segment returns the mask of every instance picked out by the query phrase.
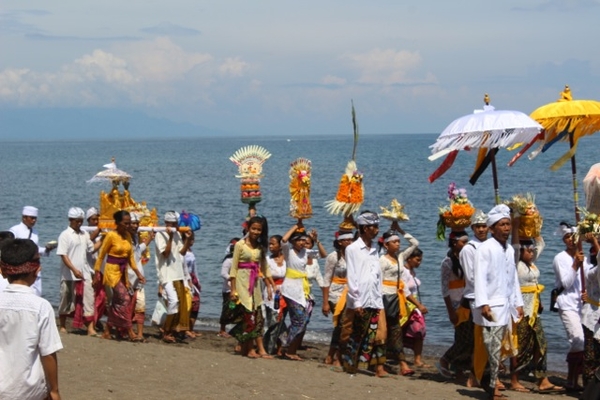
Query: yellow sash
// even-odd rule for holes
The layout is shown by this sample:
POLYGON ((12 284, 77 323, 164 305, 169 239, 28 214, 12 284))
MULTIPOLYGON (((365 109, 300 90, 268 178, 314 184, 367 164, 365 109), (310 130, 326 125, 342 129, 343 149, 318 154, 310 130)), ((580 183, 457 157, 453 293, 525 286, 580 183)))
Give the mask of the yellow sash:
POLYGON ((303 288, 305 297, 308 298, 310 294, 310 283, 308 279, 308 277, 306 273, 291 269, 286 269, 286 278, 295 279, 303 279, 303 288))
POLYGON ((463 279, 455 279, 457 280, 453 280, 449 281, 449 289, 455 289, 464 288, 465 286, 465 280, 463 279))
POLYGON ((396 281, 392 281, 384 280, 383 283, 384 286, 392 287, 396 287, 398 288, 397 292, 399 301, 399 310, 400 314, 399 317, 401 320, 405 317, 408 318, 407 304, 406 297, 404 293, 404 281, 400 280, 396 281))
POLYGON ((597 307, 600 307, 600 302, 594 300, 588 297, 589 298, 585 301, 588 303, 597 307))
POLYGON ((339 318, 346 305, 346 299, 348 290, 347 283, 347 278, 332 277, 332 283, 346 285, 343 290, 334 310, 333 315, 333 327, 337 327, 339 320, 339 318))
POLYGON ((529 326, 533 327, 538 316, 538 312, 540 301, 540 294, 545 289, 544 285, 538 284, 539 285, 525 286, 520 288, 522 294, 528 294, 535 293, 534 299, 533 308, 532 314, 529 319, 529 326))

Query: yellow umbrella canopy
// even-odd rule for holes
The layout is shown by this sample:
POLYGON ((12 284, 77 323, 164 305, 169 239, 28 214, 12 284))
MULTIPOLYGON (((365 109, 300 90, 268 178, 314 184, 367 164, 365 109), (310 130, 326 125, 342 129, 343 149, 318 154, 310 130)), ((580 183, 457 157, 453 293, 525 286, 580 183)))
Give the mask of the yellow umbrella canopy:
POLYGON ((531 118, 537 121, 543 126, 545 131, 542 146, 538 151, 544 152, 555 143, 559 141, 568 141, 572 144, 570 150, 555 162, 551 167, 552 170, 557 170, 567 161, 575 155, 579 139, 587 135, 591 135, 600 130, 600 102, 592 100, 573 100, 569 86, 567 85, 561 94, 561 98, 555 102, 550 103, 538 108, 530 114, 531 118))

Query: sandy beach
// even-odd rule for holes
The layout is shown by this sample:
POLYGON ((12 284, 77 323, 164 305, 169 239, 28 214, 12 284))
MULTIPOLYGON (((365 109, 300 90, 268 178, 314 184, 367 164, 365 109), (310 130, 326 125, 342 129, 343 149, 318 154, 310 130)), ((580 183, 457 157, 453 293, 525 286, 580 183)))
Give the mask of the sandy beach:
MULTIPOLYGON (((60 389, 63 399, 241 399, 245 398, 328 399, 358 399, 363 398, 394 399, 408 395, 412 398, 431 399, 485 399, 487 395, 480 389, 471 389, 453 382, 445 382, 435 369, 418 370, 413 377, 394 376, 388 379, 381 379, 362 374, 352 375, 332 371, 322 363, 326 349, 323 345, 309 345, 307 350, 298 353, 307 360, 303 362, 274 359, 249 359, 233 354, 235 340, 219 338, 215 332, 205 331, 200 337, 185 344, 165 344, 157 340, 156 329, 148 328, 147 343, 134 343, 83 336, 76 333, 61 334, 64 348, 59 354, 59 371, 60 389)), ((525 394, 507 391, 506 395, 514 399, 535 399, 572 398, 565 395, 525 394)), ((552 379, 557 384, 563 384, 562 376, 552 379)), ((525 386, 532 388, 533 382, 522 380, 525 386)), ((433 359, 425 359, 429 364, 433 364, 433 359)), ((507 384, 507 376, 502 380, 507 384)))

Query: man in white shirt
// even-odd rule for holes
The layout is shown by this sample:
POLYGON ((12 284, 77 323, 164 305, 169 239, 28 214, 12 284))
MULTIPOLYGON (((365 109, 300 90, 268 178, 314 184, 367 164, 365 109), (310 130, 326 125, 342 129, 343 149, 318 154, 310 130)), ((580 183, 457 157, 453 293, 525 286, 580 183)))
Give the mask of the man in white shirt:
POLYGON ((369 211, 365 211, 356 218, 360 236, 357 240, 346 248, 345 255, 347 270, 348 288, 346 308, 343 318, 340 345, 344 370, 349 373, 355 373, 359 369, 374 368, 377 377, 387 376, 384 366, 386 359, 385 339, 386 335, 385 317, 380 318, 380 312, 383 308, 382 291, 382 276, 375 240, 379 231, 379 218, 377 214, 369 211))
POLYGON ((60 400, 58 382, 57 359, 56 353, 63 347, 55 324, 53 308, 48 301, 35 295, 31 286, 35 281, 41 267, 38 247, 33 241, 24 239, 8 239, 2 243, 2 251, 0 255, 0 269, 9 282, 8 286, 0 295, 0 399, 21 399, 40 400, 45 399, 60 400))
POLYGON ((501 396, 499 389, 496 385, 501 357, 502 343, 510 332, 511 318, 515 321, 523 317, 523 301, 520 289, 514 255, 514 250, 508 241, 511 231, 510 209, 505 205, 497 205, 488 213, 487 224, 493 236, 484 242, 477 248, 474 267, 474 298, 473 319, 474 323, 482 327, 483 342, 487 351, 490 368, 490 380, 489 385, 481 384, 492 399, 501 396))
POLYGON ((582 390, 578 383, 583 362, 584 350, 584 334, 581 320, 582 296, 581 267, 587 270, 592 267, 574 239, 576 228, 562 222, 556 232, 562 239, 566 249, 555 256, 553 262, 553 267, 555 274, 555 287, 561 291, 557 297, 556 305, 561 320, 565 328, 570 346, 567 356, 568 372, 566 388, 573 391, 582 390))
POLYGON ((167 316, 163 328, 163 341, 170 343, 177 342, 173 333, 189 330, 189 315, 185 291, 186 269, 183 262, 183 257, 189 248, 191 235, 186 235, 184 240, 176 229, 178 225, 178 214, 173 211, 168 211, 164 216, 165 227, 172 228, 165 232, 158 232, 155 237, 156 263, 158 279, 162 296, 167 303, 167 316))
POLYGON ((61 259, 61 276, 59 318, 60 332, 66 333, 66 318, 74 312, 73 328, 87 328, 87 334, 91 336, 97 334, 94 328, 94 307, 94 293, 92 285, 93 269, 88 263, 88 253, 92 253, 97 249, 90 239, 89 234, 81 229, 85 214, 81 208, 75 207, 68 210, 69 227, 60 234, 58 241, 57 254, 61 259))
POLYGON ((465 286, 463 296, 470 304, 474 298, 474 266, 476 249, 486 240, 488 235, 487 216, 483 211, 477 210, 471 218, 471 226, 474 236, 463 248, 459 254, 459 261, 464 270, 465 286))
MULTIPOLYGON (((38 208, 30 206, 25 206, 22 211, 22 222, 10 228, 10 231, 14 234, 16 239, 30 239, 38 246, 39 254, 45 256, 49 256, 51 251, 56 247, 55 244, 50 243, 45 246, 47 247, 39 247, 39 239, 37 230, 34 227, 38 218, 38 208)), ((42 297, 42 275, 40 273, 32 287, 34 291, 38 296, 42 297)))

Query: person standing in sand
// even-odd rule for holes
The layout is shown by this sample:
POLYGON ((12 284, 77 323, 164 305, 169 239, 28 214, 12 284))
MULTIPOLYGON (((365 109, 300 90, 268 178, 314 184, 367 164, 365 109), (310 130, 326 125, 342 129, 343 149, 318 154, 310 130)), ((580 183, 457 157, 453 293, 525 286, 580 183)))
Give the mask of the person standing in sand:
POLYGON ((73 328, 86 328, 89 336, 96 335, 94 325, 94 293, 92 285, 93 271, 87 260, 87 254, 95 252, 100 246, 100 241, 96 247, 90 239, 89 234, 81 229, 83 223, 84 213, 81 208, 75 207, 68 210, 69 227, 60 234, 58 241, 57 254, 62 259, 59 314, 60 332, 66 333, 66 319, 74 311, 73 328))
POLYGON ((376 377, 384 377, 388 375, 384 368, 386 357, 385 341, 387 333, 383 312, 382 287, 382 275, 375 240, 379 231, 379 218, 377 214, 369 211, 364 211, 356 219, 360 237, 346 248, 346 258, 348 289, 346 308, 343 319, 343 324, 340 345, 342 352, 343 368, 345 372, 355 374, 359 369, 374 368, 376 377))
POLYGON ((103 279, 109 304, 108 313, 108 319, 102 337, 106 339, 111 339, 111 327, 128 331, 130 340, 135 340, 136 336, 132 329, 131 312, 131 296, 129 292, 130 284, 128 278, 127 267, 132 267, 141 283, 147 282, 144 277, 137 268, 131 236, 128 230, 131 222, 129 211, 116 211, 113 216, 116 226, 116 230, 108 232, 102 244, 95 266, 94 284, 103 279), (101 279, 100 269, 106 256, 104 275, 101 279))
MULTIPOLYGON (((138 278, 133 268, 128 267, 128 278, 134 293, 132 299, 132 322, 137 325, 136 337, 132 340, 140 341, 144 341, 143 331, 145 319, 146 304, 144 287, 138 278)), ((154 232, 150 232, 142 238, 138 231, 140 219, 136 213, 131 213, 131 223, 129 227, 129 232, 132 238, 136 265, 142 276, 145 276, 143 264, 142 260, 143 254, 154 237, 154 232)))
MULTIPOLYGON (((483 341, 487 352, 490 366, 490 380, 488 385, 481 384, 491 399, 503 397, 496 385, 500 366, 503 341, 510 343, 510 340, 506 340, 510 333, 511 319, 516 320, 523 317, 523 304, 515 262, 514 250, 508 241, 511 231, 511 224, 510 209, 505 205, 501 204, 494 207, 488 214, 486 223, 492 234, 492 238, 486 241, 479 246, 476 253, 474 269, 474 303, 473 320, 475 324, 482 326, 483 341)), ((512 350, 510 355, 515 355, 512 350)))
MULTIPOLYGON (((57 246, 50 243, 44 247, 39 247, 39 238, 37 230, 33 228, 36 224, 38 217, 38 208, 31 206, 25 206, 22 211, 22 222, 9 229, 17 239, 31 239, 38 247, 39 254, 42 256, 49 256, 51 251, 57 246)), ((41 297, 42 295, 42 275, 39 273, 35 282, 32 287, 36 294, 41 297)))
POLYGON ((9 285, 0 295, 0 399, 60 400, 58 377, 58 363, 56 353, 63 348, 55 322, 53 309, 48 301, 36 295, 31 287, 40 271, 39 248, 33 241, 26 239, 7 239, 1 243, 0 266, 3 276, 8 279, 9 285))
POLYGON ((268 228, 266 218, 255 216, 248 221, 248 232, 245 238, 235 244, 230 273, 231 290, 230 301, 237 303, 235 312, 240 320, 230 332, 238 341, 241 345, 241 355, 250 358, 272 358, 263 348, 259 348, 263 341, 258 342, 259 346, 258 353, 254 350, 254 342, 258 337, 262 338, 264 323, 261 307, 262 301, 262 295, 259 280, 262 273, 268 292, 268 299, 272 298, 273 283, 266 259, 268 244, 268 228))
POLYGON ((185 233, 183 238, 176 229, 178 225, 178 214, 174 211, 167 211, 164 217, 165 226, 170 229, 165 232, 159 232, 155 237, 155 259, 158 279, 162 294, 167 304, 167 316, 163 328, 163 335, 162 340, 167 343, 173 343, 177 341, 174 335, 177 332, 184 332, 189 330, 189 309, 187 301, 185 280, 186 276, 183 258, 190 246, 191 232, 185 233))

